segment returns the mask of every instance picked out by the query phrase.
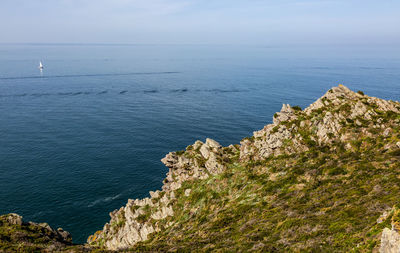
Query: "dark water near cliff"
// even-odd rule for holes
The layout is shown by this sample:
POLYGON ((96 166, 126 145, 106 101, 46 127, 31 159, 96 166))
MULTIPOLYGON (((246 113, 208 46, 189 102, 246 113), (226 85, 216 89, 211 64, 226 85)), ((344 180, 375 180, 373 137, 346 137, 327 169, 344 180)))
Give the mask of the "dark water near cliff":
POLYGON ((180 150, 198 139, 212 138, 224 145, 238 142, 271 121, 274 112, 280 110, 282 102, 305 107, 333 86, 342 83, 355 90, 363 90, 366 94, 396 100, 400 99, 400 50, 393 48, 289 48, 210 46, 160 46, 50 45, 0 45, 0 213, 16 212, 33 221, 46 222, 55 227, 62 227, 72 233, 75 242, 83 242, 88 235, 100 229, 109 219, 108 213, 125 204, 128 198, 145 198, 150 190, 158 190, 167 170, 160 161, 168 151, 180 150), (46 67, 41 75, 37 68, 40 59, 46 67))

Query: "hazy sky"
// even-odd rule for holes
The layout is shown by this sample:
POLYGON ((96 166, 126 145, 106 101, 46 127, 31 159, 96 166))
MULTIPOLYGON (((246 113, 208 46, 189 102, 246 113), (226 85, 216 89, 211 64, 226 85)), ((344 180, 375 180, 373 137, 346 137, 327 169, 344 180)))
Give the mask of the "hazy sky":
POLYGON ((40 43, 107 43, 196 44, 252 44, 275 45, 362 44, 395 45, 400 43, 400 0, 0 0, 0 43, 23 43, 27 42, 40 43))

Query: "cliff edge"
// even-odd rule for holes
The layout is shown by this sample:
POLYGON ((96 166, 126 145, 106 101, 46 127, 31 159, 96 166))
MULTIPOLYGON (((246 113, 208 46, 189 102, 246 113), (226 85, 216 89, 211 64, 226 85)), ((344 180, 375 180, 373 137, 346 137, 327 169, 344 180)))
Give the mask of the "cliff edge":
POLYGON ((208 139, 204 142, 197 141, 182 151, 169 153, 162 161, 169 169, 161 191, 150 192, 150 198, 129 200, 127 205, 110 213, 111 219, 104 228, 88 238, 88 245, 111 250, 154 251, 174 251, 185 250, 204 251, 222 249, 229 251, 292 251, 379 252, 398 252, 398 230, 392 228, 390 219, 395 213, 380 217, 393 208, 398 209, 400 204, 400 103, 371 97, 359 92, 354 92, 342 85, 333 88, 303 111, 299 106, 283 105, 282 110, 274 115, 273 122, 250 137, 243 139, 240 144, 223 147, 216 141, 208 139))
MULTIPOLYGON (((70 234, 61 228, 54 230, 46 223, 24 222, 21 216, 13 213, 0 216, 0 252, 45 252, 66 251, 74 248, 70 234)), ((83 246, 78 248, 83 251, 83 246)))
POLYGON ((245 138, 239 144, 224 147, 214 140, 197 141, 184 150, 170 153, 161 161, 169 168, 161 190, 150 193, 150 197, 142 199, 130 199, 126 205, 110 213, 111 220, 100 230, 89 237, 86 245, 73 245, 69 233, 61 229, 55 230, 44 223, 23 222, 22 217, 15 214, 0 216, 0 252, 104 252, 115 251, 128 252, 205 251, 256 252, 365 252, 400 253, 400 103, 367 96, 362 91, 354 92, 342 85, 333 88, 304 110, 297 106, 283 105, 282 109, 273 116, 273 123, 245 138))

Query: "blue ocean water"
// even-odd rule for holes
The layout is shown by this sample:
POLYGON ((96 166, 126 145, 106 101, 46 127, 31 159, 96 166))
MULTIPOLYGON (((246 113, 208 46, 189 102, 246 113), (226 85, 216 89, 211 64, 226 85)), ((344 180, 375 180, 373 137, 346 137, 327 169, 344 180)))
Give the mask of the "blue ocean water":
POLYGON ((274 112, 279 111, 283 102, 306 107, 333 86, 342 83, 354 90, 361 90, 370 95, 387 99, 400 100, 400 48, 386 47, 275 47, 248 46, 98 45, 10 45, 0 45, 0 214, 14 212, 21 214, 27 220, 47 222, 54 227, 61 227, 71 232, 75 242, 84 242, 89 235, 100 229, 109 219, 109 213, 125 204, 128 198, 140 198, 148 196, 148 191, 160 189, 167 169, 160 161, 168 152, 183 149, 198 139, 212 138, 224 145, 235 143, 271 122, 274 112), (40 59, 45 67, 42 73, 37 69, 40 59))

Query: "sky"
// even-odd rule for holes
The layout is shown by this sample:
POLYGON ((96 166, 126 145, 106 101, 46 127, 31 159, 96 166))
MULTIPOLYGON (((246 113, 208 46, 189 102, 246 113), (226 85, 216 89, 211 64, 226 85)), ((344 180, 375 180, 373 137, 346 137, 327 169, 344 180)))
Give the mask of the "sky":
POLYGON ((280 45, 400 45, 400 0, 394 0, 0 0, 0 43, 121 43, 144 44, 251 44, 275 46, 280 45))

